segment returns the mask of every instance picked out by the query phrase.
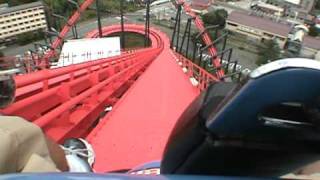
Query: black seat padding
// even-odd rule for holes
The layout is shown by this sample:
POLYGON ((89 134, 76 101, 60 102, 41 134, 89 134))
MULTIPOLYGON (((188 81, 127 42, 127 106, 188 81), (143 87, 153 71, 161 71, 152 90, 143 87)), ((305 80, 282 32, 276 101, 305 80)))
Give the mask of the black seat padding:
MULTIPOLYGON (((261 113, 271 106, 289 102, 298 102, 304 104, 312 104, 320 96, 320 70, 297 68, 290 68, 274 72, 258 78, 250 79, 244 85, 222 82, 213 85, 194 102, 179 119, 170 137, 166 147, 161 165, 161 174, 192 174, 234 176, 259 176, 276 177, 291 172, 304 165, 319 159, 320 141, 319 128, 311 124, 306 126, 292 123, 268 122, 260 119, 261 113)), ((314 122, 314 120, 304 120, 301 122, 314 122)), ((284 111, 292 108, 283 108, 284 111)), ((273 113, 278 115, 282 113, 273 113)))
MULTIPOLYGON (((190 154, 194 153, 193 151, 199 147, 201 148, 207 137, 205 125, 205 118, 201 117, 206 117, 210 114, 212 109, 214 109, 220 105, 226 97, 228 95, 234 91, 238 86, 238 84, 232 83, 221 82, 213 85, 208 88, 207 93, 204 93, 195 100, 189 107, 185 113, 181 116, 176 125, 173 131, 169 140, 170 146, 167 146, 164 159, 162 160, 161 173, 178 173, 180 172, 185 173, 185 168, 189 169, 191 167, 184 167, 189 165, 189 163, 186 164, 187 159, 189 158, 190 154), (201 116, 197 115, 198 111, 201 111, 201 116), (204 106, 206 108, 199 109, 204 106)), ((203 167, 207 167, 207 165, 202 163, 203 167)), ((206 149, 205 147, 201 151, 206 149)))

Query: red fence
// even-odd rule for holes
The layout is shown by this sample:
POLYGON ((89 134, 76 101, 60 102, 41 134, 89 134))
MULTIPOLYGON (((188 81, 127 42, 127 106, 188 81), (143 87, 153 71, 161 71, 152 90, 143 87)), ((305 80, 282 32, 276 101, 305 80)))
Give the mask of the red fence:
POLYGON ((176 58, 177 56, 177 63, 181 66, 183 70, 188 76, 189 77, 192 84, 200 89, 200 91, 204 91, 210 84, 210 83, 219 82, 220 80, 216 78, 216 77, 205 70, 180 54, 176 53, 175 54, 176 58))

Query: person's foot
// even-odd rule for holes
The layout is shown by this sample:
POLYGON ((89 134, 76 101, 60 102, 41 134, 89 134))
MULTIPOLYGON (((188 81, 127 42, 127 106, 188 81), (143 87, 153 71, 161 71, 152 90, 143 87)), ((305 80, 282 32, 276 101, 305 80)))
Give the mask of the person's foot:
POLYGON ((86 140, 79 138, 74 138, 66 140, 62 147, 64 149, 66 156, 67 161, 69 166, 70 172, 92 172, 92 167, 95 160, 95 155, 92 147, 86 140))

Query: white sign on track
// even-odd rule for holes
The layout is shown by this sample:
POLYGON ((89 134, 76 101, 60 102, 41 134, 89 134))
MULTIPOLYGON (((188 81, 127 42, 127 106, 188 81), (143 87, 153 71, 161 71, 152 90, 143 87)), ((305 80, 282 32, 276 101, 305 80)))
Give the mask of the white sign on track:
POLYGON ((119 55, 121 54, 120 47, 120 38, 118 37, 110 37, 106 38, 86 39, 68 40, 68 41, 64 43, 60 56, 59 60, 55 67, 62 67, 67 66, 73 64, 77 64, 99 59, 106 58, 114 56, 119 55))

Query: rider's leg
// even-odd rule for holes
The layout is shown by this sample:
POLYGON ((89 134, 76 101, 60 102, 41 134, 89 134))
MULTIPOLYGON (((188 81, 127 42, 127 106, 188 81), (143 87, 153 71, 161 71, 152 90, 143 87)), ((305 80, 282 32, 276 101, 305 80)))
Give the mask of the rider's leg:
POLYGON ((52 171, 65 170, 65 164, 64 152, 58 149, 59 147, 47 142, 47 140, 40 128, 32 123, 28 122, 23 119, 18 117, 0 116, 0 173, 10 173, 30 171, 35 172, 45 172, 52 171), (48 145, 49 143, 50 151, 48 145))

